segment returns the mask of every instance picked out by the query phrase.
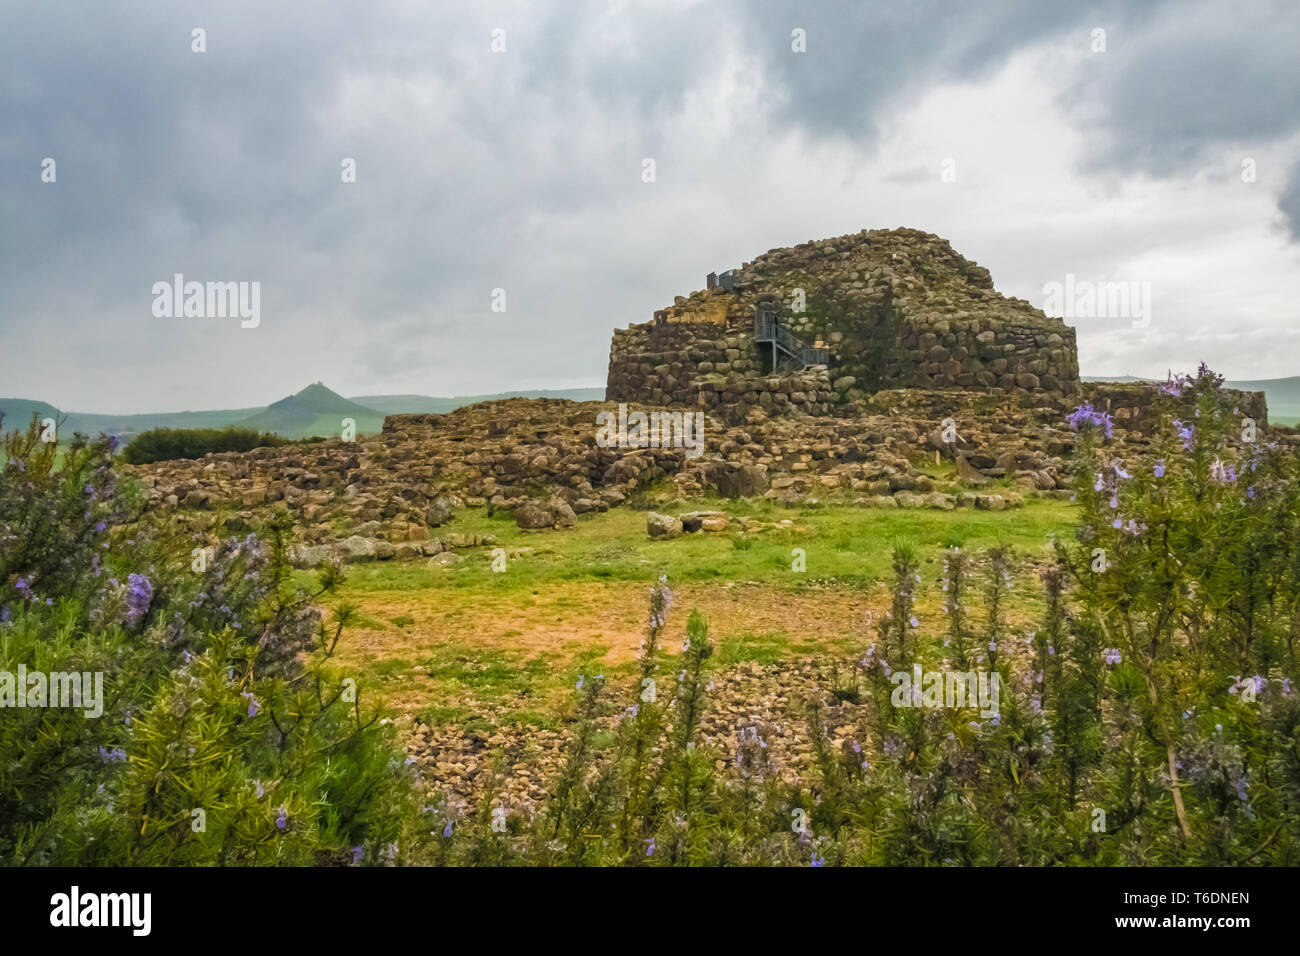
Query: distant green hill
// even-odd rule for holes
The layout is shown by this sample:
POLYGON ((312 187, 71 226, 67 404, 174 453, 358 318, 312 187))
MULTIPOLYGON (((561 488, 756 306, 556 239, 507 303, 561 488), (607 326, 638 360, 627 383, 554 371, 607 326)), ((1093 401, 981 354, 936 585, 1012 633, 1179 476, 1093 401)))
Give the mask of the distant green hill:
POLYGON ((73 433, 117 435, 126 443, 139 434, 156 428, 191 429, 237 426, 276 433, 287 438, 338 435, 343 418, 354 418, 359 435, 379 433, 386 414, 443 413, 477 402, 516 397, 563 398, 578 401, 603 400, 604 388, 520 391, 470 396, 440 397, 417 395, 386 395, 345 398, 318 382, 269 406, 205 411, 188 411, 126 415, 66 412, 44 402, 17 398, 0 398, 0 413, 4 418, 4 430, 26 427, 34 412, 42 419, 52 417, 61 421, 60 438, 69 438, 73 433))
POLYGON ((4 417, 6 431, 16 429, 25 428, 34 414, 42 420, 48 417, 53 417, 57 420, 61 414, 58 409, 53 406, 43 402, 20 399, 0 399, 0 414, 4 417))
POLYGON ((77 432, 93 436, 102 433, 117 435, 127 441, 139 433, 160 427, 177 428, 219 428, 229 426, 262 410, 258 407, 194 412, 190 411, 121 415, 67 412, 43 402, 12 398, 0 398, 0 414, 4 415, 5 431, 26 426, 35 411, 40 418, 52 417, 61 422, 60 435, 66 438, 77 432))
POLYGON ((239 427, 274 433, 287 437, 332 436, 340 434, 343 419, 354 419, 357 434, 374 434, 382 429, 384 414, 345 398, 317 382, 292 395, 271 404, 267 408, 236 423, 239 427))

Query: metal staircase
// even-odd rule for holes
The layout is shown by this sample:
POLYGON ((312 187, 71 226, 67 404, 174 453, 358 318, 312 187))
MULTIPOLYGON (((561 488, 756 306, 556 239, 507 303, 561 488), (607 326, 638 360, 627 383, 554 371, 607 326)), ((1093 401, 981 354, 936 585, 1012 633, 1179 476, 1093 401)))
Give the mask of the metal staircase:
POLYGON ((761 303, 756 307, 754 339, 756 344, 770 345, 773 372, 783 368, 797 370, 816 365, 826 365, 829 361, 829 349, 807 346, 779 322, 775 305, 771 303, 761 303))

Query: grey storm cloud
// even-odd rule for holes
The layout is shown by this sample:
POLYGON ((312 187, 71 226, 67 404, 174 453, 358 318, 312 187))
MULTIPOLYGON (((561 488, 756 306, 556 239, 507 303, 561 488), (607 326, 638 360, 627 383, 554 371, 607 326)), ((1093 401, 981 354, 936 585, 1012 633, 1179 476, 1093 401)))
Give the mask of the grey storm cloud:
MULTIPOLYGON (((1133 172, 1184 178, 1226 145, 1276 150, 1297 132, 1296 14, 1292 5, 1233 7, 1175 3, 912 2, 520 3, 470 5, 121 2, 82 6, 20 2, 0 7, 0 353, 44 356, 44 364, 0 362, 0 394, 39 398, 84 411, 256 405, 319 378, 343 392, 459 393, 603 382, 610 332, 700 284, 702 273, 778 244, 865 227, 900 225, 974 233, 983 213, 932 205, 931 156, 880 155, 882 136, 939 85, 986 83, 1018 55, 1051 42, 1084 45, 1093 26, 1108 29, 1106 60, 1061 80, 1060 115, 1097 126, 1077 164, 1079 181, 1105 185, 1133 172), (218 324, 163 323, 149 313, 151 285, 178 272, 200 280, 260 280, 265 320, 255 332, 218 324), (862 182, 918 197, 901 221, 877 221, 840 210, 862 182), (506 314, 491 313, 488 298, 500 286, 510 297, 506 314), (659 163, 653 189, 638 179, 643 157, 659 163), (57 184, 39 181, 41 158, 56 158, 57 184), (358 183, 340 184, 342 158, 357 160, 358 183), (806 30, 808 54, 791 54, 792 29, 806 30), (190 30, 206 29, 207 53, 191 52, 190 30), (505 29, 507 53, 490 53, 491 30, 505 29)), ((1297 177, 1261 171, 1296 234, 1297 177)))
POLYGON ((1286 219, 1291 237, 1295 240, 1300 240, 1300 163, 1297 163, 1290 172, 1288 183, 1280 199, 1280 207, 1286 219))
POLYGON ((770 0, 743 8, 753 15, 742 20, 744 30, 772 68, 772 78, 788 91, 779 118, 805 127, 815 135, 874 141, 877 111, 936 82, 971 79, 990 72, 1025 45, 1048 35, 1095 25, 1098 7, 1024 0, 1001 0, 977 5, 928 0, 907 3, 869 4, 845 0, 810 5, 791 0, 770 0), (789 57, 790 29, 795 26, 805 29, 816 59, 789 57))
POLYGON ((1105 67, 1083 78, 1076 93, 1082 100, 1089 95, 1083 84, 1096 87, 1105 107, 1104 145, 1092 161, 1165 175, 1205 161, 1208 150, 1223 144, 1236 144, 1243 150, 1300 132, 1300 71, 1295 68, 1300 44, 1300 6, 1286 0, 1277 1, 1235 5, 1192 3, 1166 6, 1161 16, 1149 18, 1145 29, 1135 31, 1122 24, 1109 31, 1105 67))

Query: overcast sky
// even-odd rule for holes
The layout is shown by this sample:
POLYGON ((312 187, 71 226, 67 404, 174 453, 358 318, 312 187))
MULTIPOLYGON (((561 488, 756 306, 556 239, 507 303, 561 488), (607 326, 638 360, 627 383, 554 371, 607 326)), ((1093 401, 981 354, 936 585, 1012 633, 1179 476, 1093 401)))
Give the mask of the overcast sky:
POLYGON ((907 226, 937 233, 990 271, 999 291, 1044 305, 1044 284, 1066 280, 1151 282, 1150 326, 1076 319, 1083 374, 1160 374, 1205 360, 1234 379, 1300 375, 1300 3, 1049 3, 1038 0, 911 2, 580 2, 141 2, 74 3, 0 2, 0 395, 40 399, 74 411, 130 412, 262 405, 318 379, 345 394, 413 392, 442 395, 604 384, 610 333, 703 286, 706 272, 738 265, 771 248, 871 228, 907 226), (242 329, 238 319, 155 318, 153 285, 178 273, 193 281, 260 281, 261 325, 242 329), (356 160, 356 183, 341 182, 343 159, 356 160), (206 30, 206 52, 193 52, 193 28, 206 30), (495 288, 506 290, 506 312, 491 311, 495 288), (55 182, 41 181, 45 158, 55 159, 55 182), (792 50, 793 30, 805 31, 806 53, 792 50), (655 160, 655 182, 643 182, 643 159, 655 160))

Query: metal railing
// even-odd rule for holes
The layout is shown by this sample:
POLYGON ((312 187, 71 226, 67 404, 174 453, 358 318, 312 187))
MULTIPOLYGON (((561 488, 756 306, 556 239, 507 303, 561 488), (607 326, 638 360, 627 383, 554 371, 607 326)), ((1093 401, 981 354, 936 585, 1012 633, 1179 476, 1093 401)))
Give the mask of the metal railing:
POLYGON ((760 312, 756 314, 755 331, 755 340, 761 342, 776 342, 779 347, 794 357, 799 357, 801 351, 804 347, 803 343, 786 328, 778 324, 775 315, 769 312, 760 312))
POLYGON ((829 350, 825 348, 805 346, 802 341, 787 329, 778 323, 774 312, 767 310, 759 310, 755 317, 755 341, 761 343, 775 343, 778 349, 785 352, 789 357, 798 361, 804 366, 829 364, 829 350))

